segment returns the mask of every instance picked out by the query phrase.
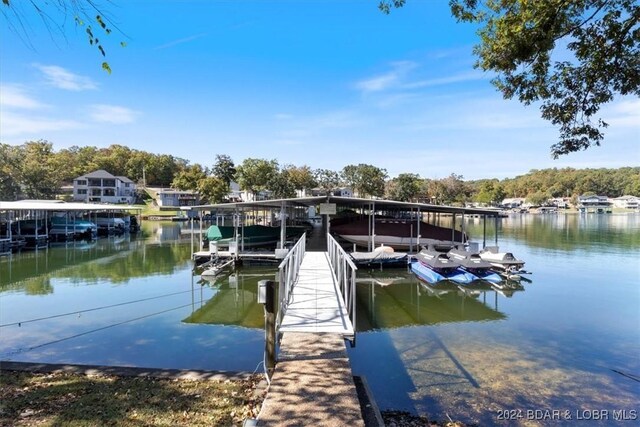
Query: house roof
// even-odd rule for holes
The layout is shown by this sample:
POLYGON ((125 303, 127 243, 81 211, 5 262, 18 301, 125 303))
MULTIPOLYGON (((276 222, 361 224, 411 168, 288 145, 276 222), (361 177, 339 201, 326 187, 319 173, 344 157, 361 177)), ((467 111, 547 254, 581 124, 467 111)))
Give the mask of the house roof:
POLYGON ((116 178, 120 179, 122 182, 129 183, 133 183, 133 181, 127 177, 123 176, 117 176, 116 178))
POLYGON ((96 171, 83 175, 75 179, 82 178, 115 178, 115 176, 108 172, 104 170, 96 170, 96 171))
POLYGON ((178 194, 193 195, 198 195, 198 191, 186 190, 181 190, 168 189, 164 190, 159 190, 157 193, 160 195, 178 194))

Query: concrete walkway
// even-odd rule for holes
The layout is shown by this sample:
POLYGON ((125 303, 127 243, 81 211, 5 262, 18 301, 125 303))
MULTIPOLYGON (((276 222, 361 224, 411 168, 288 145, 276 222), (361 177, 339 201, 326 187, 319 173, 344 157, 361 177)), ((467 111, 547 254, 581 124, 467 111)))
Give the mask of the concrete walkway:
POLYGON ((283 335, 281 343, 281 350, 276 368, 259 419, 259 426, 342 426, 364 427, 360 406, 343 337, 338 333, 312 333, 288 332, 283 335))

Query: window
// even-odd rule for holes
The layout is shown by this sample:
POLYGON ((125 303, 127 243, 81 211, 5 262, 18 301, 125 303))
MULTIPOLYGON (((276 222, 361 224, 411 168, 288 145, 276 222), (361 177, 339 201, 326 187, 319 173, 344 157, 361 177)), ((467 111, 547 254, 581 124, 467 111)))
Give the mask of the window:
POLYGON ((100 179, 90 179, 88 180, 89 186, 94 187, 100 187, 102 184, 102 180, 100 179))
POLYGON ((130 187, 130 183, 125 183, 125 187, 128 188, 130 187))
POLYGON ((77 192, 78 195, 85 195, 87 194, 87 190, 85 189, 78 189, 77 192))
POLYGON ((115 187, 115 180, 113 179, 103 179, 102 182, 102 186, 105 187, 115 187))
MULTIPOLYGON (((87 185, 87 181, 83 179, 84 180, 78 180, 77 179, 76 184, 80 186, 85 186, 87 185)), ((86 191, 85 192, 86 194, 86 191)))
POLYGON ((101 196, 102 194, 102 190, 100 189, 91 189, 91 196, 101 196))
POLYGON ((109 188, 105 188, 103 192, 103 196, 112 197, 116 196, 115 195, 115 189, 109 188))

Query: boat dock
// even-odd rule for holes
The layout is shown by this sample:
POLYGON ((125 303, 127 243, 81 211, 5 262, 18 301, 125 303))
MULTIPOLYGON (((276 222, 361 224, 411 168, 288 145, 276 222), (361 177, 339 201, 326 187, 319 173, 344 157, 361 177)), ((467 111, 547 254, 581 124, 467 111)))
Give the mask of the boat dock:
POLYGON ((25 249, 44 249, 54 242, 69 242, 75 240, 91 240, 100 235, 111 235, 137 231, 140 222, 135 216, 139 217, 140 208, 134 206, 87 203, 70 203, 54 200, 24 200, 22 201, 0 201, 0 255, 6 255, 25 249), (115 225, 116 218, 123 224, 120 228, 115 225), (134 216, 131 212, 138 212, 134 216), (135 222, 132 217, 136 218, 135 222))
POLYGON ((345 345, 345 338, 354 339, 355 303, 355 266, 347 264, 344 251, 330 237, 328 251, 305 252, 305 237, 304 235, 281 264, 279 271, 280 300, 279 321, 276 321, 277 333, 282 336, 277 363, 257 425, 268 426, 324 425, 331 426, 364 426, 360 405, 345 345))
POLYGON ((289 303, 279 329, 280 333, 297 332, 331 333, 346 337, 352 337, 355 332, 342 296, 333 278, 327 252, 306 252, 302 260, 298 274, 298 278, 293 286, 289 303))
MULTIPOLYGON (((370 250, 376 247, 375 215, 404 212, 417 224, 410 241, 417 246, 420 236, 419 222, 426 215, 452 214, 453 230, 456 225, 456 214, 462 218, 459 226, 464 227, 464 215, 469 213, 495 216, 495 211, 437 206, 415 203, 324 196, 315 197, 195 206, 183 209, 197 211, 201 219, 205 213, 210 216, 231 215, 233 219, 235 241, 231 251, 220 251, 217 244, 208 251, 192 252, 194 260, 234 258, 240 260, 255 258, 280 260, 277 276, 278 290, 276 303, 272 296, 258 296, 265 305, 266 332, 265 369, 270 377, 269 390, 256 423, 250 425, 273 426, 324 425, 329 426, 364 426, 363 416, 345 345, 345 338, 355 344, 356 306, 356 267, 351 257, 331 235, 330 215, 336 215, 338 206, 345 210, 359 211, 362 216, 369 219, 367 242, 370 250), (241 229, 255 217, 272 218, 276 212, 279 218, 297 219, 303 217, 309 208, 318 206, 320 215, 324 215, 323 224, 308 231, 313 237, 308 241, 311 251, 307 252, 307 232, 289 250, 286 238, 286 221, 280 221, 280 238, 275 250, 269 253, 245 252, 242 243, 245 239, 241 229), (279 352, 275 351, 275 344, 279 337, 279 352)), ((203 241, 202 220, 198 234, 194 228, 192 214, 191 237, 193 247, 197 235, 199 243, 203 241)), ((265 280, 266 295, 275 295, 274 284, 265 280)))

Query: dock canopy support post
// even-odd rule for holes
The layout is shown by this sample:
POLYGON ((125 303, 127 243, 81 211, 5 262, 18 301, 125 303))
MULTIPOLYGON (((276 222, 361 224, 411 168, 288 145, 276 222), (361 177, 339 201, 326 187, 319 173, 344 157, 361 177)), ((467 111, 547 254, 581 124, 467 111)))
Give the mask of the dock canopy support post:
POLYGON ((487 214, 483 215, 483 250, 486 246, 486 215, 487 214))
POLYGON ((280 244, 279 248, 284 249, 285 247, 286 235, 286 206, 284 200, 281 204, 280 215, 280 244))

